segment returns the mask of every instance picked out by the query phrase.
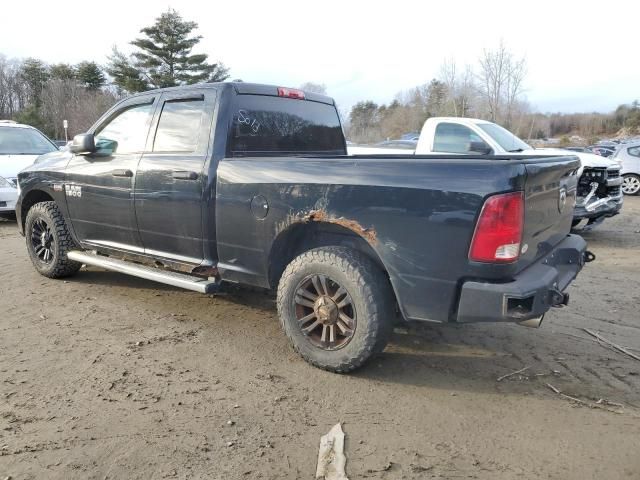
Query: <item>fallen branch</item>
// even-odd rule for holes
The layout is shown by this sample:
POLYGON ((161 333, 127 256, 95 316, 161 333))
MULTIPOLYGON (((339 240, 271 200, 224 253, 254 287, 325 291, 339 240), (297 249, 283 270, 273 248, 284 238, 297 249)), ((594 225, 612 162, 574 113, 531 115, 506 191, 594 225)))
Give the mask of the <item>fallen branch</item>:
POLYGON ((530 366, 526 366, 526 367, 508 374, 502 376, 498 378, 497 377, 497 382, 499 382, 509 377, 522 373, 530 368, 530 366))
POLYGON ((586 406, 590 408, 598 408, 614 413, 618 414, 622 414, 622 412, 608 408, 600 402, 596 403, 590 403, 569 395, 563 393, 558 389, 554 386, 548 383, 547 382, 546 386, 560 396, 566 399, 582 405, 586 406))
POLYGON ((600 405, 602 404, 612 406, 621 407, 619 408, 624 408, 624 405, 619 403, 614 402, 604 399, 601 398, 595 403, 600 405))
POLYGON ((616 350, 622 353, 627 355, 636 360, 640 361, 640 356, 636 355, 625 348, 603 337, 596 332, 586 328, 583 328, 584 331, 600 341, 610 346, 616 350))

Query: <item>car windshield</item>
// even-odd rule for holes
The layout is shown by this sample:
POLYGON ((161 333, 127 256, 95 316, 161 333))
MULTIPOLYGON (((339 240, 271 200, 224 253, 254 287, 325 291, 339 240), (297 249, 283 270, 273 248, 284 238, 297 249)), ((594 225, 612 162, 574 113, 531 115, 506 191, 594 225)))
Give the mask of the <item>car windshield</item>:
POLYGON ((42 134, 38 131, 30 128, 10 127, 0 127, 0 155, 39 155, 51 152, 56 151, 57 147, 53 144, 42 134))
POLYGON ((490 123, 480 123, 478 126, 489 135, 491 136, 493 140, 501 146, 506 152, 515 152, 525 150, 530 150, 533 148, 504 128, 498 125, 490 123))

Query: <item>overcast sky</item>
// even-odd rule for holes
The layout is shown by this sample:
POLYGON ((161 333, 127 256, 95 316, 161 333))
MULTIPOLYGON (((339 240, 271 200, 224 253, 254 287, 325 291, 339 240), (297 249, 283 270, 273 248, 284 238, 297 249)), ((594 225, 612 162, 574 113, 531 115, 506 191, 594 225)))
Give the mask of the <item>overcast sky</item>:
POLYGON ((640 98, 640 61, 638 55, 640 1, 545 1, 525 2, 488 0, 446 2, 325 0, 320 2, 239 0, 222 2, 199 0, 162 1, 116 0, 94 2, 70 0, 60 1, 9 0, 2 3, 0 22, 0 53, 8 57, 38 57, 49 63, 91 60, 104 64, 114 44, 129 52, 128 42, 137 37, 141 28, 152 24, 157 16, 171 6, 179 11, 185 19, 198 22, 203 41, 193 52, 204 52, 230 66, 232 78, 295 87, 306 81, 325 83, 329 93, 345 109, 359 100, 371 99, 379 103, 390 102, 397 92, 427 82, 437 74, 444 58, 454 58, 461 66, 467 63, 475 66, 483 48, 494 49, 502 38, 511 51, 527 58, 526 97, 538 111, 610 111, 618 105, 640 98))

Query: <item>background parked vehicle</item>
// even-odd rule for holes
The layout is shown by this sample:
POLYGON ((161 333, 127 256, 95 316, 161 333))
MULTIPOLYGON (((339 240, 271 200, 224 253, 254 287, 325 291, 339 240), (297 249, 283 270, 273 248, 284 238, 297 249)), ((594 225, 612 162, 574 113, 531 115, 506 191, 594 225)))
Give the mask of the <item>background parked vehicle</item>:
POLYGON ((32 164, 38 156, 58 150, 58 147, 47 137, 42 132, 31 126, 22 124, 9 120, 0 120, 0 176, 8 180, 15 186, 18 172, 32 164))
POLYGON ((623 193, 629 195, 640 195, 640 142, 635 144, 624 144, 615 152, 614 159, 620 162, 622 168, 621 173, 623 178, 622 189, 623 193))
POLYGON ((14 184, 2 177, 0 177, 0 218, 7 218, 11 219, 15 218, 15 208, 18 197, 18 190, 14 184))
POLYGON ((599 155, 606 158, 611 157, 615 153, 617 146, 592 145, 592 146, 587 147, 587 150, 594 154, 599 155))
POLYGON ((590 153, 594 153, 586 147, 575 147, 569 146, 571 147, 564 147, 565 150, 568 150, 573 152, 590 153))
POLYGON ((397 148, 402 149, 415 150, 417 144, 417 140, 390 140, 384 141, 379 143, 375 145, 375 147, 386 148, 397 148))
POLYGON ((400 140, 406 140, 417 141, 419 138, 420 133, 418 132, 408 132, 410 133, 406 133, 400 136, 400 140))

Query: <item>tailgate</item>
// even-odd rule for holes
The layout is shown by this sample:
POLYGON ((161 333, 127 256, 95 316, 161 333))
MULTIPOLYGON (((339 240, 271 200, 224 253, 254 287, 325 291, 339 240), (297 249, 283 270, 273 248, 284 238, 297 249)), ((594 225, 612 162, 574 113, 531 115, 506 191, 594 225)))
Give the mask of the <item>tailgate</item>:
POLYGON ((539 258, 543 256, 566 237, 571 228, 576 197, 577 181, 577 172, 581 164, 577 157, 568 156, 566 157, 553 157, 528 161, 525 163, 526 177, 524 189, 525 195, 525 213, 523 237, 521 249, 522 254, 518 263, 518 271, 522 270, 539 258))

